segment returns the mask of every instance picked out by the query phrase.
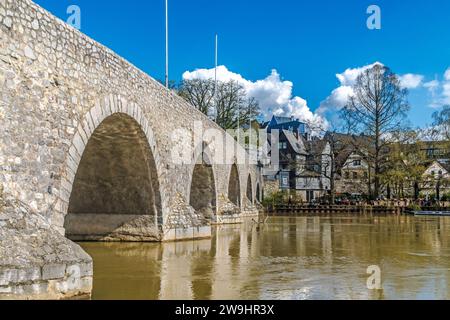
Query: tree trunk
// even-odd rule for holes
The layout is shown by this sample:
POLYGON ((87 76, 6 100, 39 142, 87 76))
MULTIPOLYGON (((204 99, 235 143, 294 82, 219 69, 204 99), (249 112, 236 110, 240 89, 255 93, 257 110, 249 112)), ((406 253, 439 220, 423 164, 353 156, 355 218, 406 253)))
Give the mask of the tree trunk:
POLYGON ((440 201, 440 181, 438 181, 436 185, 436 200, 439 201, 440 201))
POLYGON ((336 193, 335 186, 335 182, 333 177, 330 182, 330 194, 331 198, 330 201, 331 203, 329 204, 334 205, 335 203, 336 193))
POLYGON ((419 185, 417 181, 414 184, 414 200, 416 200, 416 202, 419 198, 419 192, 420 194, 419 185))

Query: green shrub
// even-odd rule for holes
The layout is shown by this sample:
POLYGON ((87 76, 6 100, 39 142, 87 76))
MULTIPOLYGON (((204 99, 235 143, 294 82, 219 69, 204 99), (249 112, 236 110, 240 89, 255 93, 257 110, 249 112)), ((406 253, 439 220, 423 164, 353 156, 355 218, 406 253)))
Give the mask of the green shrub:
POLYGON ((283 191, 279 191, 267 197, 265 197, 262 203, 264 206, 277 205, 284 204, 286 199, 286 193, 283 191))
POLYGON ((414 211, 420 211, 422 209, 420 205, 416 204, 410 204, 408 207, 409 210, 414 211))
POLYGON ((443 195, 441 199, 441 201, 450 201, 450 193, 447 193, 443 195))

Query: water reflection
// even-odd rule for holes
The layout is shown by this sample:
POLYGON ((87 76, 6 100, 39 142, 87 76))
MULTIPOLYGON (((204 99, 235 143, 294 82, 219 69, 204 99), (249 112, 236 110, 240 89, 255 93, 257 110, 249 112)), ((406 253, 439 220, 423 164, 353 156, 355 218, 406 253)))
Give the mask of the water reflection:
POLYGON ((240 225, 217 227, 213 238, 208 240, 159 244, 82 243, 94 259, 94 286, 93 299, 450 299, 450 218, 418 218, 406 216, 370 217, 319 217, 273 218, 259 230, 250 222, 240 225), (383 291, 369 291, 366 286, 367 277, 366 270, 369 265, 379 265, 382 271, 383 291))

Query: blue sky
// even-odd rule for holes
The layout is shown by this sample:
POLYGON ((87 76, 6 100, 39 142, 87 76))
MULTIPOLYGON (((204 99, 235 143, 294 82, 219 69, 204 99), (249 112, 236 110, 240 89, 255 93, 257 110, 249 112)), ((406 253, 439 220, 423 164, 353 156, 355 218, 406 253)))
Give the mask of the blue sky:
MULTIPOLYGON (((266 104, 270 103, 269 95, 274 96, 274 90, 279 90, 276 100, 282 105, 271 108, 264 104, 267 112, 293 113, 299 116, 309 110, 316 112, 327 101, 333 105, 333 91, 349 84, 346 78, 351 72, 343 73, 348 69, 357 69, 378 61, 388 66, 400 75, 414 74, 416 81, 410 91, 409 99, 412 106, 410 118, 414 125, 423 126, 431 122, 431 114, 450 99, 450 71, 446 81, 445 74, 450 65, 450 0, 411 1, 391 0, 331 0, 309 1, 287 0, 270 1, 262 0, 170 0, 170 79, 181 81, 184 72, 214 67, 214 34, 219 33, 219 64, 227 67, 223 72, 244 78, 257 96, 263 88, 271 87, 262 99, 266 104), (382 8, 382 30, 369 30, 366 26, 366 9, 372 3, 382 8), (342 74, 340 82, 336 74, 342 74)), ((164 0, 130 0, 126 1, 88 0, 37 0, 34 1, 65 21, 68 16, 65 9, 73 3, 81 8, 81 31, 107 46, 155 78, 164 79, 164 0)))

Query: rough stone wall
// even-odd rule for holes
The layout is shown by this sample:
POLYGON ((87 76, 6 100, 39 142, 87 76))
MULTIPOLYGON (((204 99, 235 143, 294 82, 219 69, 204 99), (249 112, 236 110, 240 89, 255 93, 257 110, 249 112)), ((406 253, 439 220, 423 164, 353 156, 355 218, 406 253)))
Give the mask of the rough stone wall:
POLYGON ((80 296, 89 297, 92 289, 92 260, 80 247, 64 237, 52 227, 46 219, 37 213, 30 207, 7 194, 3 194, 4 204, 0 212, 0 299, 51 299, 68 298, 80 296))

